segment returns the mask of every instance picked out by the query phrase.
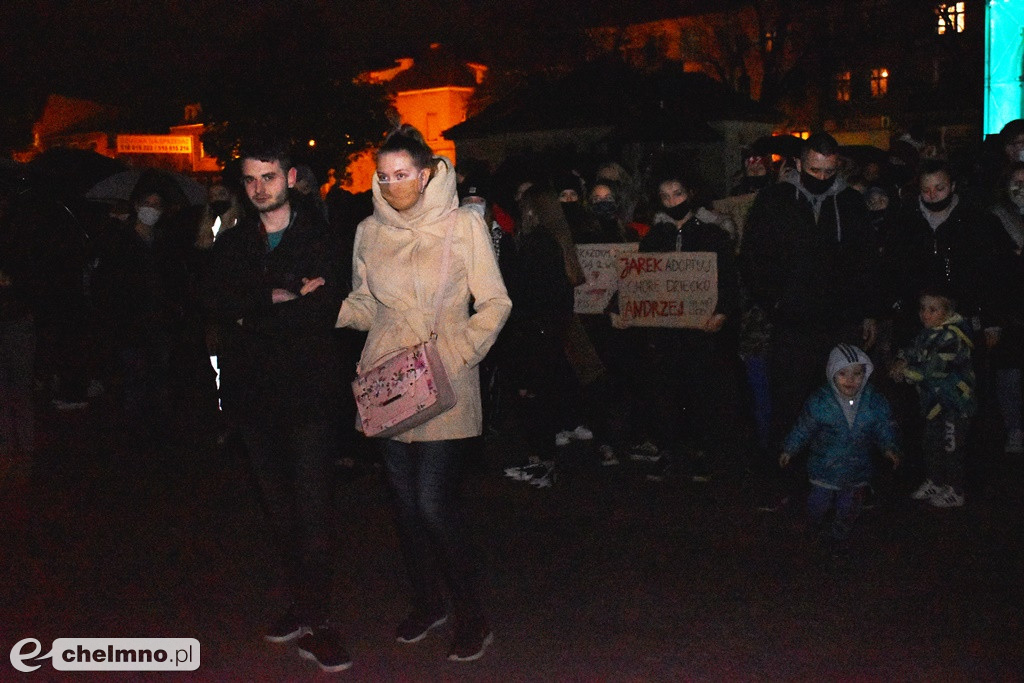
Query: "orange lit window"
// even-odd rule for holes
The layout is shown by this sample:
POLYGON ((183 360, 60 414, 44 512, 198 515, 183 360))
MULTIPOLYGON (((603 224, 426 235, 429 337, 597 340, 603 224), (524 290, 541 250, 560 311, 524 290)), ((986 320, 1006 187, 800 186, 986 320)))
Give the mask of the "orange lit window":
POLYGON ((885 96, 888 91, 888 87, 889 73, 887 69, 883 68, 871 69, 870 85, 871 89, 871 96, 875 98, 880 98, 885 96))
POLYGON ((843 72, 839 72, 836 76, 836 100, 840 102, 849 102, 851 95, 851 71, 845 71, 843 72))
POLYGON ((777 31, 769 31, 764 33, 763 37, 763 41, 764 51, 768 53, 772 52, 774 49, 777 36, 777 31))
POLYGON ((965 2, 948 3, 939 4, 936 9, 937 19, 937 33, 941 35, 948 33, 962 33, 965 29, 965 2))

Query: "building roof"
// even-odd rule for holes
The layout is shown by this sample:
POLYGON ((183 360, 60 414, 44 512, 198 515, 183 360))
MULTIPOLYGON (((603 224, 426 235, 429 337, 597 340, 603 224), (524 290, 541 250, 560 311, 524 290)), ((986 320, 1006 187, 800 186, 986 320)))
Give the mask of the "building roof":
POLYGON ((613 56, 605 56, 589 63, 559 80, 538 79, 491 105, 475 116, 444 132, 445 137, 454 140, 517 132, 603 127, 644 132, 638 121, 657 126, 672 125, 674 139, 683 139, 691 125, 695 135, 706 128, 706 122, 726 120, 775 121, 780 117, 773 110, 735 92, 723 84, 702 73, 685 73, 680 64, 672 64, 654 72, 645 72, 629 66, 613 56))
POLYGON ((40 139, 55 135, 65 135, 102 130, 116 123, 120 115, 119 109, 111 106, 81 99, 72 98, 52 93, 48 98, 41 116, 34 126, 34 132, 40 139))

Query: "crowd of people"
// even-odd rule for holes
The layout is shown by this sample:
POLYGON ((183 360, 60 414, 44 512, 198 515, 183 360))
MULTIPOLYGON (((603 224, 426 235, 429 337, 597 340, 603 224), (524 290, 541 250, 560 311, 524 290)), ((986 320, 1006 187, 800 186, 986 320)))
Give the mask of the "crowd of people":
POLYGON ((758 508, 773 512, 804 496, 811 526, 836 557, 849 553, 852 532, 882 460, 908 473, 904 494, 942 509, 966 504, 972 457, 985 457, 978 416, 987 409, 1001 427, 997 452, 1019 457, 1023 450, 1021 372, 1024 361, 1024 120, 1017 120, 998 135, 998 157, 970 167, 952 164, 941 148, 903 135, 882 156, 854 159, 828 133, 811 134, 793 156, 751 150, 739 164, 730 212, 719 209, 685 153, 662 156, 631 172, 615 161, 552 153, 510 159, 498 168, 435 157, 417 130, 405 125, 392 132, 378 151, 372 191, 353 197, 338 186, 333 170, 322 185, 279 138, 252 140, 242 148, 237 169, 209 187, 206 205, 192 205, 166 173, 145 173, 121 202, 70 212, 65 203, 15 185, 0 196, 0 420, 4 465, 36 458, 34 411, 41 390, 57 410, 82 410, 102 392, 117 396, 129 449, 160 448, 174 437, 173 395, 222 438, 236 433, 248 454, 285 572, 291 603, 266 631, 268 642, 290 643, 329 672, 352 664, 327 611, 337 539, 329 523, 331 469, 361 445, 349 380, 399 349, 434 338, 458 399, 453 409, 378 443, 412 592, 410 614, 395 629, 398 642, 415 644, 451 618, 454 637, 448 658, 467 662, 482 656, 492 640, 457 490, 468 461, 479 458, 482 433, 512 431, 524 442, 523 462, 506 464, 505 476, 541 488, 553 487, 573 445, 583 444, 606 472, 624 472, 630 460, 653 482, 703 481, 744 471, 758 483, 758 508), (715 309, 697 325, 679 329, 629 326, 614 295, 602 313, 577 313, 576 291, 586 280, 579 245, 633 245, 639 251, 713 253, 717 268, 715 309))

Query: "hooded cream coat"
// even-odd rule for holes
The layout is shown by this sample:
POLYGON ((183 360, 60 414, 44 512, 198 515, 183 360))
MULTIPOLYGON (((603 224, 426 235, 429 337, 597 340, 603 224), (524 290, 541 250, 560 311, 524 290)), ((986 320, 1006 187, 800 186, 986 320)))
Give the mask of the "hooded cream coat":
POLYGON ((336 324, 369 331, 360 359, 360 369, 368 369, 397 350, 428 339, 439 286, 444 237, 450 220, 455 220, 450 270, 442 291, 443 303, 436 330, 438 337, 438 349, 458 399, 453 408, 427 422, 392 438, 404 442, 445 440, 478 436, 483 430, 478 365, 492 345, 512 309, 483 220, 474 212, 458 208, 455 173, 448 158, 438 158, 437 170, 417 204, 400 214, 382 198, 376 175, 373 179, 374 214, 361 222, 356 231, 353 260, 353 290, 343 303, 336 324), (475 311, 470 316, 470 300, 475 311))

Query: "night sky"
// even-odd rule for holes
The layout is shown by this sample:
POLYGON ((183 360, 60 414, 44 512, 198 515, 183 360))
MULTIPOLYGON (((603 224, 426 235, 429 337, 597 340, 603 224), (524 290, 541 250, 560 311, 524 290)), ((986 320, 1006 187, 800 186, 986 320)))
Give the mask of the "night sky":
POLYGON ((347 78, 369 68, 386 68, 399 56, 413 55, 433 42, 442 42, 461 57, 490 65, 494 71, 530 72, 579 57, 578 27, 607 17, 601 3, 585 0, 554 4, 537 0, 362 0, 355 2, 312 0, 188 0, 71 0, 11 0, 0 4, 0 51, 0 106, 6 147, 16 138, 26 144, 29 128, 50 93, 90 99, 128 108, 136 126, 159 129, 178 122, 185 103, 228 97, 233 89, 271 89, 281 82, 317 81, 324 76, 347 78))

